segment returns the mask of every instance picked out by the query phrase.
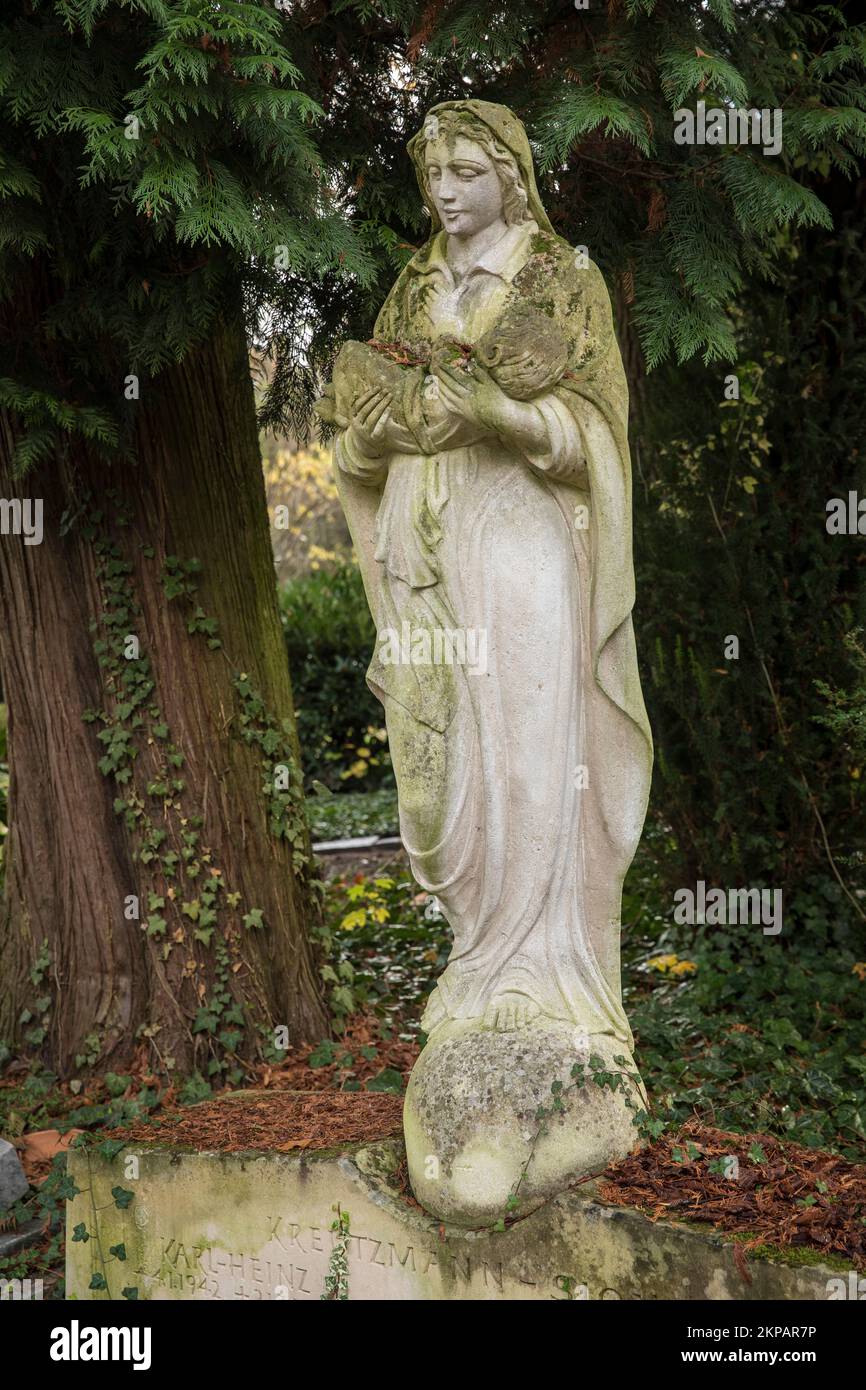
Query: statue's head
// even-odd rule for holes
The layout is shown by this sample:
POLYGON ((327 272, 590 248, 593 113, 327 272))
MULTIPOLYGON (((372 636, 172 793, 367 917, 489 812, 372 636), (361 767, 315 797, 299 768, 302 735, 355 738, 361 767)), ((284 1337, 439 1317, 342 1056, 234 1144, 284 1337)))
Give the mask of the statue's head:
POLYGON ((501 219, 510 224, 522 222, 528 218, 527 197, 514 155, 496 139, 490 128, 467 112, 453 110, 429 114, 421 133, 423 147, 418 150, 422 162, 425 199, 428 208, 435 208, 443 227, 449 234, 470 235, 501 219))
POLYGON ((435 224, 441 225, 449 234, 470 235, 500 219, 511 226, 538 216, 532 200, 537 201, 528 142, 522 125, 508 109, 489 103, 471 101, 444 103, 431 111, 409 147, 418 175, 422 196, 435 224))

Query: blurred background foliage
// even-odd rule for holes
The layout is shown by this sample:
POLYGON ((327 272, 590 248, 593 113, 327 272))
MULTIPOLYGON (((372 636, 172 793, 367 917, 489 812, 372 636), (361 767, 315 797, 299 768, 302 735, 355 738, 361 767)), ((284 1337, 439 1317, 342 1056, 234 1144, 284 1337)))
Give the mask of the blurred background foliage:
POLYGON ((297 721, 307 790, 315 792, 317 785, 331 791, 376 790, 393 781, 382 706, 366 685, 365 673, 373 651, 375 632, 358 570, 351 561, 312 571, 282 584, 279 595, 293 685, 297 721))

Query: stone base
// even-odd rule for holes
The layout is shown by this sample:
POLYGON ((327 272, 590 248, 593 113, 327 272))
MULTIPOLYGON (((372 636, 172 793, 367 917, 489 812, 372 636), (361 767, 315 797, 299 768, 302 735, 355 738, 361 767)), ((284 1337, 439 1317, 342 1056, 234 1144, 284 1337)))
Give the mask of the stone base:
POLYGON ((423 1206, 441 1219, 468 1226, 494 1222, 514 1211, 523 1215, 587 1175, 601 1172, 613 1161, 629 1154, 640 1140, 633 1119, 645 1103, 637 1083, 622 1078, 623 1089, 612 1090, 593 1081, 587 1058, 600 1059, 611 1072, 637 1072, 624 1046, 603 1034, 577 1040, 574 1027, 540 1018, 524 1028, 502 1031, 479 1027, 477 1023, 441 1025, 422 1052, 411 1075, 404 1108, 404 1130, 412 1189, 423 1206), (576 1082, 571 1070, 576 1062, 583 1062, 585 1082, 576 1082))
POLYGON ((402 1198, 396 1175, 404 1154, 397 1140, 318 1153, 199 1153, 165 1144, 133 1144, 110 1160, 93 1151, 72 1149, 66 1161, 78 1193, 67 1205, 66 1297, 81 1300, 320 1300, 338 1236, 332 1229, 338 1208, 350 1226, 341 1263, 348 1280, 348 1300, 693 1300, 789 1300, 837 1298, 847 1277, 840 1263, 831 1268, 816 1251, 796 1252, 796 1267, 775 1259, 750 1257, 745 1278, 738 1267, 732 1243, 712 1230, 647 1218, 637 1211, 603 1204, 588 1184, 562 1195, 501 1231, 464 1229, 440 1223, 402 1198))

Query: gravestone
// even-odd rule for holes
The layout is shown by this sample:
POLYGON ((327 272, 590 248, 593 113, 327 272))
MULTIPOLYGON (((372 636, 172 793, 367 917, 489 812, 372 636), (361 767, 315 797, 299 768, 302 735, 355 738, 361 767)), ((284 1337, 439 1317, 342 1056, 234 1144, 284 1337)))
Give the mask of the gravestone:
POLYGON ((28 1192, 29 1185, 15 1147, 6 1139, 0 1139, 0 1213, 4 1212, 28 1192))
POLYGON ((67 1203, 67 1296, 78 1299, 319 1300, 330 1270, 345 1275, 349 1300, 820 1299, 829 1297, 840 1272, 825 1265, 792 1267, 780 1260, 750 1259, 746 1281, 735 1258, 733 1245, 714 1232, 649 1219, 636 1211, 603 1203, 588 1186, 566 1192, 501 1230, 444 1225, 407 1201, 397 1180, 404 1149, 396 1140, 313 1153, 201 1153, 164 1144, 131 1144, 109 1161, 94 1148, 70 1150, 67 1169, 79 1193, 67 1203))

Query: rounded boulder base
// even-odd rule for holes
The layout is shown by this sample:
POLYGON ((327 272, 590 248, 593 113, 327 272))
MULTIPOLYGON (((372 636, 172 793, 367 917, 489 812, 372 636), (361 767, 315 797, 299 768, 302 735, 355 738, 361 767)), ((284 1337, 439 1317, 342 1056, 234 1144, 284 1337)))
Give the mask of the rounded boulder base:
POLYGON ((478 1020, 440 1025, 419 1056, 409 1080, 404 1108, 404 1129, 411 1186, 418 1201, 439 1219, 470 1227, 492 1223, 507 1215, 525 1215, 579 1179, 630 1153, 640 1141, 633 1117, 646 1106, 641 1082, 623 1075, 616 1090, 598 1084, 599 1061, 608 1072, 637 1073, 626 1045, 606 1035, 582 1035, 571 1025, 538 1018, 526 1027, 504 1031, 481 1027, 478 1020), (575 1063, 584 1066, 582 1083, 571 1074, 575 1063), (517 1195, 518 1207, 507 1205, 512 1194, 517 1195), (563 1110, 552 1109, 557 1094, 563 1110), (537 1119, 540 1107, 552 1114, 537 1119))

